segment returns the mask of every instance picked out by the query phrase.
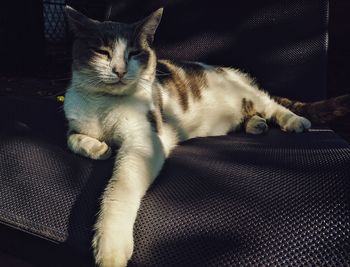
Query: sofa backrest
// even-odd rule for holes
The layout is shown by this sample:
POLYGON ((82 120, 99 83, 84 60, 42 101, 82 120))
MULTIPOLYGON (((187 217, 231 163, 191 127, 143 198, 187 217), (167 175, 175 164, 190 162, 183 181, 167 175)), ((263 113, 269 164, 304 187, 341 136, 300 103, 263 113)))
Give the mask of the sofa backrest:
POLYGON ((255 77, 261 87, 272 94, 307 101, 322 99, 326 96, 326 72, 328 9, 328 1, 324 0, 238 0, 234 1, 230 0, 205 1, 201 0, 159 0, 147 1, 133 0, 112 0, 110 6, 106 5, 105 18, 124 22, 133 22, 144 17, 161 6, 165 7, 162 21, 156 36, 154 45, 158 52, 159 57, 166 58, 201 61, 206 63, 229 66, 239 68, 255 77))

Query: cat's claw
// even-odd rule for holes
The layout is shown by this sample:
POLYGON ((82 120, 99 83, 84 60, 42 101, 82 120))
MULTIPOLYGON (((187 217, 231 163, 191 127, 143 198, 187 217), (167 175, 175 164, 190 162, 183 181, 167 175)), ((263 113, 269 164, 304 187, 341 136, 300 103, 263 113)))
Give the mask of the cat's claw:
POLYGON ((299 133, 303 132, 311 128, 311 122, 307 119, 303 117, 299 116, 292 116, 292 117, 288 119, 288 120, 282 129, 283 130, 288 132, 292 132, 299 133))

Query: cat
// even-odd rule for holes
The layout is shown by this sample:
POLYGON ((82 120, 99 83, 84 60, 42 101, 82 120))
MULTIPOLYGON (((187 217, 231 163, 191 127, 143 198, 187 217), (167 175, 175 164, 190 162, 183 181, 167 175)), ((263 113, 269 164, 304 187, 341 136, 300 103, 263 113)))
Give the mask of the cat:
MULTIPOLYGON (((92 243, 96 264, 105 267, 125 267, 133 252, 133 228, 142 197, 155 179, 173 148, 181 141, 197 137, 224 135, 231 131, 235 131, 243 127, 246 132, 252 134, 264 134, 268 129, 267 121, 274 121, 283 131, 300 133, 311 128, 311 121, 299 115, 306 113, 315 114, 320 103, 307 104, 276 97, 272 98, 258 87, 249 76, 236 69, 212 66, 196 62, 179 62, 157 58, 152 46, 154 35, 162 17, 163 8, 159 9, 143 20, 132 24, 126 24, 108 21, 102 22, 91 19, 68 6, 65 10, 68 23, 75 37, 73 48, 72 81, 65 95, 64 110, 69 126, 67 137, 68 148, 73 152, 92 159, 103 160, 111 157, 113 145, 118 147, 113 174, 103 193, 92 243), (292 110, 300 111, 298 116, 292 110)), ((339 98, 340 103, 345 99, 339 98)), ((318 120, 316 114, 313 119, 318 120)))

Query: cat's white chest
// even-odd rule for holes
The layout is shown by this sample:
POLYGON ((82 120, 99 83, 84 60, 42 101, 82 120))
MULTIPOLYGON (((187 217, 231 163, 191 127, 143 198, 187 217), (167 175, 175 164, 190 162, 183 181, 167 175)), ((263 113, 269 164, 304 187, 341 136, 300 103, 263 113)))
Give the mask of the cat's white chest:
POLYGON ((149 105, 139 97, 131 97, 95 96, 83 96, 74 90, 69 90, 66 94, 64 106, 64 110, 71 129, 95 138, 101 141, 105 141, 108 143, 119 143, 122 135, 141 130, 139 126, 143 125, 149 108, 149 105))
POLYGON ((65 96, 64 109, 67 120, 68 119, 71 130, 79 132, 95 138, 99 139, 103 136, 103 132, 101 128, 101 116, 98 112, 100 105, 98 105, 92 99, 83 97, 74 90, 68 90, 65 96))

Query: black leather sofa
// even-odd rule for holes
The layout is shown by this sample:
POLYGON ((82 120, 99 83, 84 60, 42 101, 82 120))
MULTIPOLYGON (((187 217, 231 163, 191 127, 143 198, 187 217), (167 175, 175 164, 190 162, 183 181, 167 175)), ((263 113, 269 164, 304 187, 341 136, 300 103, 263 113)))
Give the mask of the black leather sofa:
MULTIPOLYGON (((330 129, 323 127, 315 127, 308 132, 301 134, 288 134, 272 128, 265 136, 254 136, 241 133, 233 133, 226 136, 193 139, 179 145, 167 161, 161 173, 143 200, 135 227, 135 250, 129 266, 153 266, 346 266, 350 265, 350 145, 330 129)), ((73 154, 66 149, 65 138, 66 125, 60 103, 53 98, 0 97, 0 250, 22 258, 36 266, 93 266, 90 243, 100 195, 111 173, 114 160, 94 161, 73 154)), ((213 64, 228 65, 240 68, 256 77, 259 84, 272 94, 307 101, 324 99, 327 93, 326 82, 328 3, 322 0, 216 1, 124 1, 107 4, 96 12, 93 5, 84 7, 76 1, 71 1, 72 6, 100 19, 104 16, 127 22, 135 21, 160 6, 165 6, 164 15, 155 43, 161 57, 203 61, 213 64)))

